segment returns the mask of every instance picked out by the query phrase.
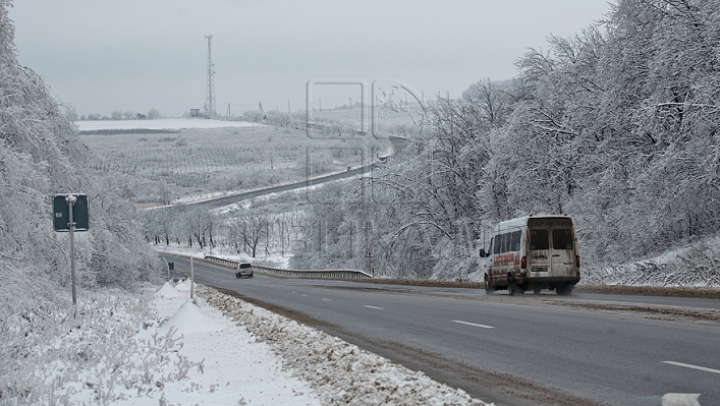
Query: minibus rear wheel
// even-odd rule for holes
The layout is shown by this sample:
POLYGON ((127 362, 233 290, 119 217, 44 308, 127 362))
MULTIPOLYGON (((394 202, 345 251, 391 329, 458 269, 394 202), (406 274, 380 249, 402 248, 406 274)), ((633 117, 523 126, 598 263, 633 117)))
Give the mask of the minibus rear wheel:
POLYGON ((514 279, 512 275, 508 274, 508 288, 507 288, 509 295, 513 296, 516 292, 517 294, 519 290, 514 279))

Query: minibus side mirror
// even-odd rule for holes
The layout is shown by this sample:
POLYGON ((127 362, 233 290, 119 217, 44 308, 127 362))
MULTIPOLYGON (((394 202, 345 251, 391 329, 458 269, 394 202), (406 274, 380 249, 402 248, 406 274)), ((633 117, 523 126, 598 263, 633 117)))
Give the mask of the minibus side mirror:
POLYGON ((486 252, 484 248, 481 248, 479 252, 479 256, 482 258, 489 256, 486 252))

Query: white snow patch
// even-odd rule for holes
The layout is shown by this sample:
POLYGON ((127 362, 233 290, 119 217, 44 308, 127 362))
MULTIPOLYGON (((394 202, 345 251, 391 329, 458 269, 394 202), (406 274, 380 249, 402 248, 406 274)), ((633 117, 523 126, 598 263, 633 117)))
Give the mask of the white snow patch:
POLYGON ((180 292, 189 292, 191 289, 191 283, 192 283, 190 279, 188 279, 184 281, 179 283, 175 286, 175 289, 180 292))
POLYGON ((176 328, 181 334, 202 333, 216 331, 222 329, 221 325, 204 314, 202 310, 191 300, 188 299, 174 315, 165 323, 161 327, 159 331, 164 334, 168 332, 172 328, 176 328))
POLYGON ((155 295, 155 297, 165 298, 164 297, 172 298, 181 296, 181 294, 168 282, 166 282, 163 286, 155 295))
MULTIPOLYGON (((177 355, 187 357, 182 371, 187 371, 186 376, 180 379, 163 383, 149 394, 134 390, 120 391, 119 397, 124 398, 111 404, 116 405, 128 405, 147 406, 188 404, 193 405, 266 405, 315 406, 321 404, 316 393, 301 379, 292 376, 291 372, 283 369, 282 359, 275 355, 267 344, 257 342, 244 326, 238 326, 200 297, 195 297, 195 303, 189 300, 189 293, 183 292, 178 298, 156 297, 151 305, 161 319, 174 315, 156 330, 157 334, 169 327, 169 335, 177 328, 180 338, 180 348, 177 355)), ((141 333, 139 337, 151 337, 155 335, 153 328, 141 333)), ((173 360, 176 354, 168 353, 169 360, 173 360)))

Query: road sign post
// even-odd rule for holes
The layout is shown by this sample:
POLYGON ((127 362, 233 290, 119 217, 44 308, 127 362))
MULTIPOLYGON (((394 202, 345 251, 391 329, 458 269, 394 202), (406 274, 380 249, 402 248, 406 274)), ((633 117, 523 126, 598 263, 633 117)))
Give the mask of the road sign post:
POLYGON ((70 232, 70 250, 72 297, 73 305, 77 304, 76 295, 76 282, 74 252, 74 235, 75 231, 87 231, 89 227, 89 219, 88 212, 87 195, 83 194, 59 194, 54 196, 53 201, 53 212, 54 230, 57 232, 70 232))
POLYGON ((168 281, 170 281, 170 272, 171 268, 170 264, 165 257, 163 257, 161 258, 165 261, 167 268, 168 281))
POLYGON ((74 204, 77 200, 76 196, 70 195, 65 198, 68 205, 69 221, 68 226, 70 234, 70 246, 71 254, 70 252, 71 268, 72 292, 72 297, 73 305, 76 305, 76 281, 75 272, 74 249, 74 237, 75 225, 73 215, 73 208, 74 204))
POLYGON ((372 264, 372 259, 375 257, 372 251, 372 249, 368 249, 365 255, 365 258, 367 258, 369 263, 369 272, 374 278, 374 270, 372 264))

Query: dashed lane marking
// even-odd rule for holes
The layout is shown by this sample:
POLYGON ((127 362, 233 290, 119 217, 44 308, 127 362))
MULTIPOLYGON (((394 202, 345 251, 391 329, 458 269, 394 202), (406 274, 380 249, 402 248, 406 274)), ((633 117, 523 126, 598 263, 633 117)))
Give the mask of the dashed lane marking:
POLYGON ((483 328, 486 329, 493 329, 496 327, 480 324, 474 323, 458 320, 453 320, 453 322, 460 324, 466 325, 483 328))
POLYGON ((720 370, 705 367, 688 364, 672 361, 661 361, 662 363, 693 369, 711 373, 720 374, 720 370))
POLYGON ((332 301, 332 299, 324 298, 321 299, 324 301, 332 301))
POLYGON ((382 307, 373 306, 369 305, 363 305, 364 307, 377 310, 384 310, 384 308, 382 307))

